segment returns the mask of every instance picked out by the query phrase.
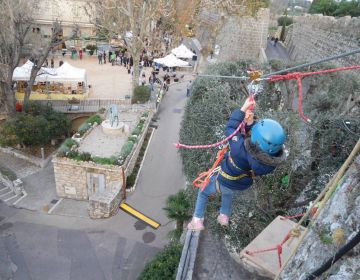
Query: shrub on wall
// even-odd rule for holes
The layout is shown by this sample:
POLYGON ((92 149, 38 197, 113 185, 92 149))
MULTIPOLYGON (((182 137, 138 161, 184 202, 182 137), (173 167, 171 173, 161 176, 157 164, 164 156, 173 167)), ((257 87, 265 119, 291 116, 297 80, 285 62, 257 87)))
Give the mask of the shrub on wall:
POLYGON ((101 124, 102 120, 100 116, 98 115, 94 115, 90 117, 86 120, 86 123, 90 123, 92 125, 96 122, 97 124, 101 124))
POLYGON ((127 141, 123 146, 121 150, 120 155, 124 158, 126 158, 131 152, 133 148, 134 144, 135 143, 131 141, 127 141))
POLYGON ((141 104, 148 102, 151 94, 151 91, 149 87, 145 86, 138 86, 136 87, 135 87, 132 99, 132 103, 143 103, 141 104))
POLYGON ((118 159, 114 156, 108 158, 102 157, 92 157, 92 159, 95 163, 99 164, 114 165, 118 165, 118 159))
POLYGON ((146 265, 143 271, 139 276, 139 280, 144 280, 165 279, 175 279, 177 270, 178 264, 180 260, 182 248, 181 244, 174 242, 167 246, 160 252, 146 265))
POLYGON ((285 26, 283 25, 287 26, 293 24, 293 19, 290 17, 284 16, 282 16, 277 19, 278 25, 279 26, 285 26))

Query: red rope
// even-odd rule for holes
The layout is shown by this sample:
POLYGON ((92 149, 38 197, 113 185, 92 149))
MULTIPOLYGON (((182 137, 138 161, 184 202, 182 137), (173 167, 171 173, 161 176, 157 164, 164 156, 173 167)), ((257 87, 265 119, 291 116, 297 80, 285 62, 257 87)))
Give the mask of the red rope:
MULTIPOLYGON (((245 125, 245 124, 244 120, 242 123, 240 123, 236 130, 230 135, 224 139, 218 142, 212 144, 200 145, 189 145, 178 143, 176 143, 174 144, 176 148, 198 149, 204 149, 216 147, 221 145, 225 143, 234 136, 241 130, 244 129, 245 125)), ((254 96, 252 95, 248 98, 250 98, 250 100, 254 100, 254 96)), ((255 108, 251 107, 250 110, 252 110, 255 108)))
POLYGON ((269 82, 274 82, 284 80, 297 80, 298 90, 298 111, 302 119, 303 119, 307 122, 312 122, 309 118, 304 115, 302 107, 302 78, 314 75, 318 75, 337 72, 342 71, 358 69, 360 68, 360 65, 356 66, 342 67, 341 68, 329 69, 319 71, 311 72, 304 72, 306 73, 297 72, 289 73, 285 75, 274 75, 269 78, 269 82))
MULTIPOLYGON (((360 65, 355 66, 343 67, 340 68, 329 69, 312 72, 296 72, 290 73, 283 75, 274 75, 269 77, 269 82, 275 82, 283 80, 297 80, 298 90, 298 111, 302 119, 303 119, 307 122, 312 122, 309 118, 304 115, 302 105, 303 98, 302 93, 302 78, 314 75, 318 75, 337 72, 340 71, 352 70, 356 69, 360 69, 360 65)), ((244 127, 244 123, 243 121, 233 133, 224 139, 218 142, 212 144, 202 145, 189 145, 178 143, 174 144, 176 148, 199 149, 204 149, 216 147, 221 145, 225 143, 230 139, 244 127)), ((254 98, 251 95, 250 98, 254 98)))
POLYGON ((281 241, 282 242, 274 247, 266 249, 261 250, 249 251, 244 252, 249 255, 253 255, 255 254, 267 252, 272 251, 277 251, 277 253, 279 264, 280 269, 282 266, 281 253, 282 255, 283 246, 289 239, 291 236, 291 231, 289 231, 287 235, 286 234, 285 238, 281 241))

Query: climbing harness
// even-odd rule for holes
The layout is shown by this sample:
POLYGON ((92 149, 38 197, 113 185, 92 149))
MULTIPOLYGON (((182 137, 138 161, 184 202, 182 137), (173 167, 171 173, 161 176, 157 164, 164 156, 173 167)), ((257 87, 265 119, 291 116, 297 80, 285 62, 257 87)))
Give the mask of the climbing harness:
POLYGON ((220 168, 218 166, 224 157, 224 156, 228 150, 228 146, 227 146, 222 149, 218 151, 216 160, 215 161, 212 166, 208 171, 200 173, 198 177, 192 182, 194 186, 200 188, 202 192, 203 191, 209 183, 211 179, 212 176, 218 172, 219 172, 220 168))

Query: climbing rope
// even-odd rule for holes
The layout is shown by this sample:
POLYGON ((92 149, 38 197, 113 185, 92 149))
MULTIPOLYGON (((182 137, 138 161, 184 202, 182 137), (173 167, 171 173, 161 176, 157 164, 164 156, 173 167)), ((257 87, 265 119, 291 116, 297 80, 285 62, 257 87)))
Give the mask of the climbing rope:
MULTIPOLYGON (((272 75, 267 78, 259 78, 256 76, 257 79, 252 81, 249 85, 251 89, 254 81, 258 82, 259 81, 266 80, 270 82, 275 82, 285 80, 297 80, 298 90, 298 111, 302 119, 309 123, 312 121, 304 115, 302 104, 303 104, 302 85, 302 78, 310 76, 337 72, 342 71, 360 69, 360 65, 356 65, 358 66, 353 66, 322 70, 313 72, 295 72, 282 75, 272 75)), ((212 144, 194 145, 190 145, 179 143, 174 144, 176 148, 199 149, 206 149, 216 147, 224 144, 241 130, 245 126, 243 121, 234 132, 230 135, 224 139, 218 142, 212 144)), ((249 97, 253 99, 255 94, 258 94, 258 92, 252 92, 249 97)), ((253 71, 249 73, 251 74, 253 71)))
MULTIPOLYGON (((189 145, 178 143, 176 143, 174 144, 176 148, 198 149, 206 149, 210 148, 217 147, 224 144, 230 139, 234 136, 241 130, 245 128, 245 123, 243 120, 243 122, 239 124, 239 125, 234 132, 224 139, 218 142, 212 144, 198 145, 189 145)), ((254 94, 251 94, 249 98, 252 102, 254 99, 254 94)), ((252 107, 248 109, 252 110, 251 111, 254 109, 252 105, 252 107)))

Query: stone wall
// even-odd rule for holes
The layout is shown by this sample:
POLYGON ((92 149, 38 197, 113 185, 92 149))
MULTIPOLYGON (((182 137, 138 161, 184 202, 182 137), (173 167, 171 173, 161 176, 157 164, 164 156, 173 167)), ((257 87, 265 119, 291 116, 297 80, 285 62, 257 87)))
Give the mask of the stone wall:
MULTIPOLYGON (((294 18, 295 23, 289 27, 286 38, 285 43, 291 59, 297 61, 309 61, 316 60, 357 49, 360 47, 360 18, 343 17, 336 19, 333 17, 318 15, 307 15, 294 18)), ((332 61, 335 63, 344 66, 355 65, 359 64, 360 58, 360 54, 359 54, 332 61)))
POLYGON ((220 52, 217 57, 217 61, 223 61, 245 59, 252 59, 258 61, 260 56, 260 52, 261 48, 266 48, 269 19, 269 9, 260 9, 254 17, 248 16, 227 16, 221 15, 217 12, 213 11, 202 11, 198 17, 200 22, 199 26, 202 26, 195 32, 203 48, 213 50, 216 44, 220 46, 220 52))
POLYGON ((102 165, 91 162, 76 161, 74 160, 62 157, 54 157, 53 161, 57 196, 81 200, 88 200, 90 195, 88 192, 87 179, 88 173, 92 173, 103 174, 105 178, 105 191, 111 191, 107 188, 111 186, 110 182, 118 182, 122 183, 122 171, 120 166, 106 165, 102 165))
POLYGON ((89 201, 88 212, 90 217, 94 219, 103 218, 107 218, 114 215, 118 212, 119 206, 122 200, 121 193, 121 187, 119 183, 112 183, 109 191, 103 192, 104 193, 97 192, 89 196, 89 201))
MULTIPOLYGON (((339 249, 356 235, 360 227, 360 156, 359 154, 353 163, 340 181, 336 189, 330 198, 325 204, 319 215, 309 228, 309 232, 304 239, 293 257, 288 263, 280 275, 279 279, 286 280, 300 279, 301 280, 306 279, 309 274, 318 268, 329 259, 331 259, 339 249)), ((324 274, 331 277, 326 279, 338 280, 349 279, 359 279, 360 263, 360 247, 358 244, 351 252, 345 255, 324 274)), ((296 239, 292 242, 298 242, 296 239)))
MULTIPOLYGON (((88 173, 102 174, 104 175, 105 187, 105 191, 111 191, 109 185, 114 182, 120 182, 121 185, 123 181, 122 172, 122 167, 111 165, 102 165, 91 162, 78 161, 62 157, 54 157, 53 161, 55 177, 56 189, 58 196, 63 197, 81 200, 87 200, 92 193, 89 193, 88 188, 88 173)), ((123 165, 125 172, 125 177, 131 174, 134 168, 149 127, 153 114, 153 112, 150 112, 145 123, 143 132, 138 140, 138 141, 130 154, 126 159, 123 165)))

